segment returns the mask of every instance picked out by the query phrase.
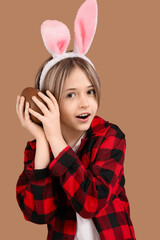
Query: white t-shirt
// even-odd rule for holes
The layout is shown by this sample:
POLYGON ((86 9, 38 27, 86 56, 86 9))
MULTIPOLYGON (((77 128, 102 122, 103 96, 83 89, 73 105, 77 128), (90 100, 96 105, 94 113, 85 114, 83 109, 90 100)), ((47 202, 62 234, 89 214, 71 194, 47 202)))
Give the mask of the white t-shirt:
MULTIPOLYGON (((76 212, 77 222, 77 227, 76 231, 75 240, 100 240, 99 234, 92 220, 93 219, 86 219, 82 217, 76 212)), ((86 132, 85 132, 75 145, 76 146, 72 147, 73 151, 76 152, 80 146, 82 137, 83 138, 85 138, 86 134, 86 132)))

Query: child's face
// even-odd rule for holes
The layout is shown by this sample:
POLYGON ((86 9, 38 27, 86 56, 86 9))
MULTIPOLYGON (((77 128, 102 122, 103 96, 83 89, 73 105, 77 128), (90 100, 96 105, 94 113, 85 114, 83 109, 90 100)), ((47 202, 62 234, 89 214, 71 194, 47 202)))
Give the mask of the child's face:
POLYGON ((60 112, 60 117, 61 123, 62 133, 69 134, 72 136, 74 136, 84 132, 89 129, 91 123, 93 119, 97 112, 98 108, 97 100, 96 99, 94 86, 92 84, 85 73, 78 67, 75 67, 70 74, 66 79, 65 83, 64 84, 62 96, 59 106, 60 112), (87 113, 91 115, 85 119, 77 118, 80 114, 84 114, 82 113, 87 113))

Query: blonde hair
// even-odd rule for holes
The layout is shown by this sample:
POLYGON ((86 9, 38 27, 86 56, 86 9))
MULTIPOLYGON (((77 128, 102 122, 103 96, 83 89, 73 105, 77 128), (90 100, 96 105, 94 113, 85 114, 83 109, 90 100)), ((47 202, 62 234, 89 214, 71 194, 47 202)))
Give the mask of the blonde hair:
MULTIPOLYGON (((61 98, 64 84, 65 80, 69 75, 74 68, 77 67, 81 68, 81 69, 87 76, 93 85, 95 90, 96 95, 96 99, 99 107, 100 102, 101 90, 101 86, 99 77, 96 71, 91 65, 90 63, 83 59, 78 57, 73 57, 75 58, 67 58, 62 60, 54 65, 48 72, 44 80, 43 86, 41 91, 45 94, 47 89, 53 94, 59 104, 61 98)), ((39 82, 41 73, 45 64, 52 58, 49 58, 41 67, 37 74, 35 82, 35 88, 39 89, 39 82)))

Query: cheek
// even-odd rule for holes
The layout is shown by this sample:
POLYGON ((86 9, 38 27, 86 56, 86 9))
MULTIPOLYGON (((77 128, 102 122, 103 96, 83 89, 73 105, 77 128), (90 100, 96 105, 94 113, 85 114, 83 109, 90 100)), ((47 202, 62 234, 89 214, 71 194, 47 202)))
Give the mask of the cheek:
POLYGON ((93 107, 91 108, 98 109, 98 104, 96 99, 92 99, 90 103, 90 105, 93 107))
POLYGON ((64 101, 61 106, 62 106, 63 111, 65 111, 68 110, 66 111, 73 110, 76 106, 76 101, 72 99, 73 100, 64 101))
POLYGON ((67 104, 63 103, 60 108, 60 112, 61 118, 65 119, 66 118, 71 115, 71 114, 73 111, 73 110, 72 106, 67 104))

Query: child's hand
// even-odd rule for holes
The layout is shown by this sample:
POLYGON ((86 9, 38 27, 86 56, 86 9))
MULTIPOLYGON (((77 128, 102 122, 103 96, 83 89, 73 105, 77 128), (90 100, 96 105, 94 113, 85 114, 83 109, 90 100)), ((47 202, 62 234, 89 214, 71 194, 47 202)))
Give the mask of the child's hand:
POLYGON ((22 126, 23 127, 27 129, 35 138, 37 140, 44 138, 45 138, 45 134, 43 128, 37 124, 33 122, 30 118, 29 113, 29 104, 27 101, 25 107, 25 111, 23 111, 24 107, 24 102, 25 98, 22 96, 17 96, 16 109, 17 114, 22 126))
POLYGON ((49 142, 54 138, 61 138, 62 136, 60 122, 60 118, 59 107, 57 101, 50 91, 46 90, 48 91, 46 92, 48 96, 47 96, 41 92, 38 93, 39 97, 41 97, 46 104, 47 104, 48 108, 40 101, 34 96, 32 99, 42 111, 43 115, 40 114, 29 108, 29 112, 38 119, 42 122, 44 131, 47 139, 49 142))

